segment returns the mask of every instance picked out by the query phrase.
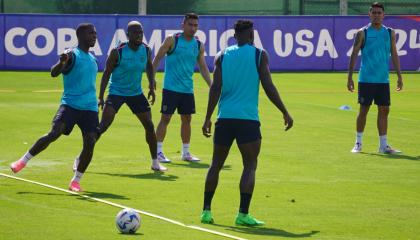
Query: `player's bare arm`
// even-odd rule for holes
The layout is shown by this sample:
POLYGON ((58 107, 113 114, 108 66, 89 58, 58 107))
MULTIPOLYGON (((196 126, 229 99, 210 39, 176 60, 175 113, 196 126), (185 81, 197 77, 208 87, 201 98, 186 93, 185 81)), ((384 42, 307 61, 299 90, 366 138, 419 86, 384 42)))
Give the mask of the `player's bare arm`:
POLYGON ((51 67, 51 75, 52 77, 56 77, 60 75, 65 69, 69 64, 71 62, 72 56, 71 51, 66 51, 62 54, 61 54, 57 63, 51 67))
POLYGON ((212 123, 211 121, 211 117, 217 104, 221 94, 222 82, 222 75, 220 63, 220 55, 218 55, 215 59, 213 76, 213 80, 210 87, 209 94, 208 102, 207 111, 204 123, 202 128, 203 134, 204 136, 209 137, 211 136, 211 127, 212 123))
POLYGON ((396 47, 396 39, 395 32, 396 31, 392 30, 391 37, 391 56, 394 68, 396 72, 398 77, 397 84, 397 91, 401 91, 403 88, 403 81, 401 73, 399 56, 398 55, 396 47))
POLYGON ((107 86, 111 75, 117 63, 118 57, 118 51, 117 49, 113 49, 107 59, 105 69, 102 76, 101 80, 100 89, 98 100, 98 104, 103 110, 104 102, 104 96, 105 90, 107 86))
POLYGON ((154 78, 154 69, 151 58, 151 51, 149 47, 147 47, 148 49, 148 54, 146 66, 146 72, 149 83, 149 91, 147 97, 150 102, 151 105, 153 105, 155 101, 155 94, 156 86, 156 82, 154 78))
POLYGON ((359 52, 362 46, 364 39, 364 33, 362 29, 357 32, 353 45, 353 48, 352 53, 350 58, 348 74, 347 89, 351 92, 355 91, 354 90, 354 82, 352 77, 353 75, 354 68, 358 55, 359 52))
POLYGON ((209 87, 210 87, 212 82, 211 80, 210 73, 208 67, 206 63, 204 54, 205 52, 204 45, 202 44, 200 48, 200 53, 198 59, 198 64, 200 72, 202 76, 206 82, 209 87))
POLYGON ((164 41, 162 45, 159 49, 154 59, 152 65, 153 65, 154 75, 153 73, 154 77, 159 66, 159 64, 162 58, 173 48, 174 42, 174 37, 172 36, 168 36, 164 41))
POLYGON ((268 54, 263 50, 261 58, 260 71, 260 77, 261 83, 266 94, 270 100, 283 114, 285 129, 285 131, 289 130, 293 125, 293 120, 283 103, 279 94, 276 87, 275 86, 272 81, 271 74, 269 67, 269 63, 268 54))

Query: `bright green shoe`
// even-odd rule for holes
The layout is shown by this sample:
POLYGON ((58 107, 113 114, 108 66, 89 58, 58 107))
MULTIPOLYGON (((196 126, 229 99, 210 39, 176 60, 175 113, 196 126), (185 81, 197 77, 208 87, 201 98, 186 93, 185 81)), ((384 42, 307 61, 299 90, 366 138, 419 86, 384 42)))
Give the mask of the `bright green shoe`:
POLYGON ((201 215, 201 223, 209 224, 213 224, 214 223, 214 219, 213 218, 210 210, 203 210, 202 214, 201 215))
POLYGON ((247 226, 260 226, 266 224, 263 222, 258 220, 249 214, 239 213, 238 214, 236 218, 235 223, 236 225, 247 226))

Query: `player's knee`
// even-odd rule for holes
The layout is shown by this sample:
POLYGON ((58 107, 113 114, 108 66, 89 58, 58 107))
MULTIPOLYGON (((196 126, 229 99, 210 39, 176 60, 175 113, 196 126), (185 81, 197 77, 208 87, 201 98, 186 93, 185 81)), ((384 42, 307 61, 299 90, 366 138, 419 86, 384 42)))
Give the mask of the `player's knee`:
POLYGON ((165 126, 169 124, 171 118, 169 117, 162 117, 160 121, 160 124, 166 125, 165 126))
POLYGON ((191 122, 191 115, 183 115, 182 114, 181 119, 182 124, 190 124, 191 122))
POLYGON ((52 130, 54 131, 50 131, 47 135, 48 136, 46 136, 49 141, 52 142, 58 139, 61 134, 60 132, 56 131, 52 130))
POLYGON ((93 148, 96 142, 96 137, 92 135, 88 135, 90 136, 86 136, 84 142, 85 147, 92 148, 93 148))

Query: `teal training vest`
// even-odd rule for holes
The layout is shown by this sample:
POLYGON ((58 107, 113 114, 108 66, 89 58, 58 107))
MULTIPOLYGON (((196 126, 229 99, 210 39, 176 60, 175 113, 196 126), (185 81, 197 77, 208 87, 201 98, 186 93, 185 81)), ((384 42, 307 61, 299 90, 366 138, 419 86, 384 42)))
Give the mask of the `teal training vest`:
POLYGON ((259 68, 262 51, 254 46, 249 44, 241 46, 235 45, 226 48, 221 56, 222 86, 221 95, 218 107, 218 119, 239 119, 259 121, 258 110, 259 84, 259 68))
POLYGON ((359 82, 368 83, 389 83, 389 66, 391 43, 391 29, 383 26, 378 30, 374 28, 369 24, 364 30, 365 36, 365 40, 361 50, 362 52, 362 56, 359 74, 359 82))
POLYGON ((193 93, 193 83, 192 76, 194 72, 194 68, 196 64, 200 51, 201 44, 198 39, 194 38, 190 41, 186 41, 182 33, 178 33, 174 35, 174 40, 175 40, 173 49, 167 53, 165 64, 164 89, 182 93, 193 93))
POLYGON ((141 85, 142 75, 146 68, 148 54, 147 47, 143 44, 135 51, 130 48, 127 43, 123 43, 117 48, 118 52, 118 60, 117 65, 114 69, 111 76, 110 80, 109 95, 129 96, 140 95, 142 91, 141 85))
POLYGON ((96 76, 98 71, 97 60, 91 53, 87 53, 78 48, 72 49, 72 59, 71 64, 63 73, 64 90, 61 101, 62 104, 68 105, 73 108, 80 110, 98 111, 98 108, 96 94, 96 76))

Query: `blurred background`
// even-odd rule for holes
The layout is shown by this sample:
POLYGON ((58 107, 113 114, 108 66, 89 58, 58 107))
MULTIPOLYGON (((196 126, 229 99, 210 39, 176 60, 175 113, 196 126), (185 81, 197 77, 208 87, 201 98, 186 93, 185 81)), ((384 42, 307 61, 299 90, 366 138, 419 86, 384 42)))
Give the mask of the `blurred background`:
MULTIPOLYGON (((42 13, 65 14, 132 14, 151 15, 155 14, 164 15, 172 15, 183 14, 187 12, 195 12, 201 15, 357 15, 366 14, 366 10, 373 1, 371 0, 249 0, 245 1, 241 0, 157 0, 150 1, 144 0, 126 0, 122 1, 110 0, 0 0, 1 7, 1 13, 42 13)), ((420 13, 420 0, 386 0, 381 2, 385 4, 387 14, 407 15, 420 13)))

